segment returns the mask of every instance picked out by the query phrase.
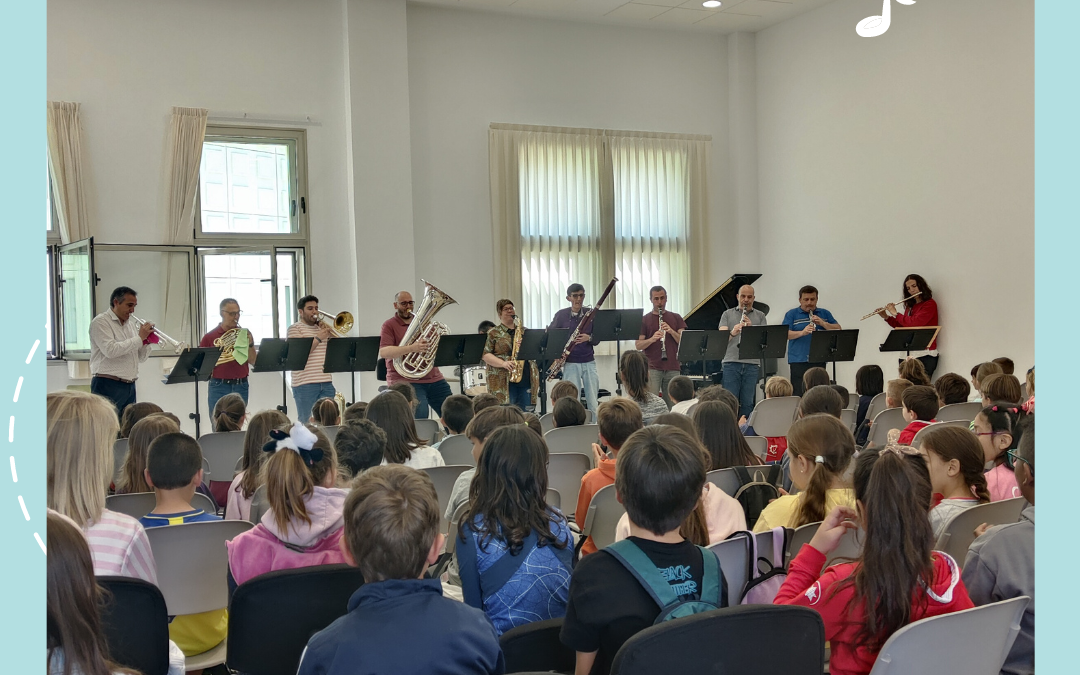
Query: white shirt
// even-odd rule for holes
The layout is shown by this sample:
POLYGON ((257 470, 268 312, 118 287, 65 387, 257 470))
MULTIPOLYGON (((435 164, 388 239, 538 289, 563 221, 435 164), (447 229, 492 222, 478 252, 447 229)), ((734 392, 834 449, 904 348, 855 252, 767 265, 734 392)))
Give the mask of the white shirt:
POLYGON ((139 363, 147 359, 151 350, 151 345, 144 345, 134 321, 129 318, 123 325, 111 308, 96 316, 91 322, 89 333, 91 345, 90 368, 92 375, 104 374, 128 380, 137 380, 139 363))
MULTIPOLYGON (((445 466, 445 461, 439 451, 429 446, 420 446, 411 449, 411 458, 402 464, 417 470, 442 466, 445 466)), ((388 461, 384 458, 380 465, 387 465, 388 461)))
POLYGON ((689 415, 689 409, 698 403, 698 400, 695 396, 695 398, 677 403, 672 406, 671 412, 687 415, 689 415))

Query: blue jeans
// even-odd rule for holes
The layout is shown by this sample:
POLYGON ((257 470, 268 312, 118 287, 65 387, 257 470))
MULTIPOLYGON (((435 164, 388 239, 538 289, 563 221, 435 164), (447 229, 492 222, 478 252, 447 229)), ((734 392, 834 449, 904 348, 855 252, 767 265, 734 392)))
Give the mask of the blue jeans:
POLYGON ((531 395, 531 387, 510 384, 508 391, 509 404, 515 405, 525 412, 532 404, 531 395))
POLYGON ((562 370, 562 379, 577 385, 580 393, 584 393, 588 408, 596 413, 598 393, 598 375, 595 360, 584 363, 565 363, 562 370))
POLYGON ((228 384, 223 380, 215 378, 210 378, 208 386, 208 408, 211 418, 216 404, 220 398, 231 393, 236 393, 241 396, 246 406, 249 398, 249 387, 247 379, 237 384, 228 384))
POLYGON ((759 365, 734 362, 725 362, 722 366, 722 386, 737 397, 740 403, 740 416, 749 417, 754 407, 756 395, 756 386, 758 381, 760 369, 759 365))
POLYGON ((323 383, 314 383, 291 387, 297 409, 296 421, 308 424, 314 403, 321 398, 333 398, 337 392, 331 381, 323 383))
POLYGON ((429 407, 435 410, 437 416, 441 418, 441 410, 443 402, 453 394, 449 385, 444 379, 428 383, 411 383, 418 401, 418 405, 415 412, 415 419, 429 419, 429 407))

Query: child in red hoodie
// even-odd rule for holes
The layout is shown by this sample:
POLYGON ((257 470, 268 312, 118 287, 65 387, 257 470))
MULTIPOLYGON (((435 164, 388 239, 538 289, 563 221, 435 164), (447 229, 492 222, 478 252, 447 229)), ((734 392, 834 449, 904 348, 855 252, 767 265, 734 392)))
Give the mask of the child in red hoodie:
POLYGON ((927 515, 932 491, 924 458, 891 445, 883 450, 862 450, 857 460, 853 479, 858 511, 840 505, 828 514, 809 544, 802 547, 790 565, 789 573, 774 602, 811 607, 823 616, 826 640, 831 644, 830 672, 836 675, 855 675, 869 673, 883 644, 895 631, 913 621, 974 607, 960 578, 960 565, 944 552, 932 551, 933 535, 927 515), (865 530, 863 551, 855 562, 833 565, 822 571, 829 553, 836 549, 845 531, 860 526, 865 530), (889 599, 911 598, 910 602, 889 599))
MULTIPOLYGON (((592 447, 597 468, 592 469, 583 476, 574 515, 576 521, 580 526, 584 526, 589 505, 594 494, 602 488, 615 483, 616 457, 624 442, 636 431, 643 427, 643 418, 640 406, 629 398, 617 397, 600 405, 597 411, 597 421, 600 442, 610 451, 610 456, 595 442, 592 447)), ((582 545, 581 556, 598 551, 590 535, 582 545)))
POLYGON ((937 391, 931 386, 918 385, 906 388, 902 395, 903 415, 908 424, 901 432, 898 443, 904 446, 910 446, 915 435, 923 428, 936 421, 935 417, 939 409, 939 402, 937 391))

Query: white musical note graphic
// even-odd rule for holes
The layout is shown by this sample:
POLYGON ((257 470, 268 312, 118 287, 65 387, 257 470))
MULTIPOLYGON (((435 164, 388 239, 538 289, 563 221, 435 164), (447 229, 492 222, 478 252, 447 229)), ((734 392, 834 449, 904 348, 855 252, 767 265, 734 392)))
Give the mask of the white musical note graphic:
MULTIPOLYGON (((862 37, 876 37, 882 35, 889 29, 891 22, 891 7, 890 0, 883 0, 882 14, 868 17, 859 22, 856 27, 857 34, 862 37)), ((915 4, 916 0, 897 0, 900 4, 907 5, 911 5, 915 4)))

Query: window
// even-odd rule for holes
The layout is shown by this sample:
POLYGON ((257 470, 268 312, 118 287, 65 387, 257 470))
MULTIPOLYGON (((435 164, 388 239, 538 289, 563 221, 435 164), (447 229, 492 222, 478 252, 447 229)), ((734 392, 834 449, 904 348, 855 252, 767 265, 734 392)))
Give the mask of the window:
POLYGON ((205 332, 221 322, 220 303, 225 298, 234 298, 241 307, 241 325, 251 330, 257 344, 265 337, 284 337, 289 326, 298 319, 295 303, 302 296, 298 290, 298 280, 304 277, 304 248, 270 248, 262 249, 200 249, 199 254, 202 283, 202 300, 205 332))

